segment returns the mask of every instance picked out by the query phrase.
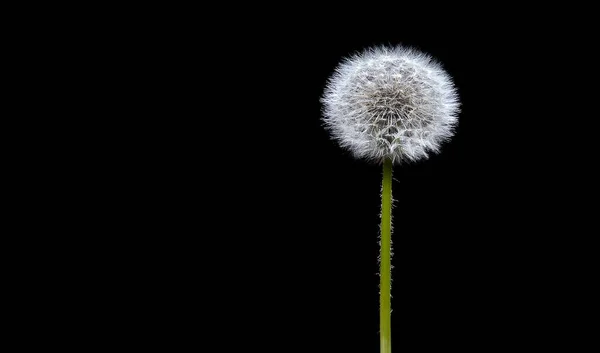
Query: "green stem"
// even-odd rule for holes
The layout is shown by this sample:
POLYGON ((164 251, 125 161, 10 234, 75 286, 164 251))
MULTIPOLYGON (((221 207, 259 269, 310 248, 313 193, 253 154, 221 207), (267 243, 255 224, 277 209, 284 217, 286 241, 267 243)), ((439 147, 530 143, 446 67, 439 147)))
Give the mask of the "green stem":
POLYGON ((391 353, 391 215, 392 193, 392 161, 386 158, 383 165, 382 200, 381 223, 381 242, 380 265, 380 353, 391 353))

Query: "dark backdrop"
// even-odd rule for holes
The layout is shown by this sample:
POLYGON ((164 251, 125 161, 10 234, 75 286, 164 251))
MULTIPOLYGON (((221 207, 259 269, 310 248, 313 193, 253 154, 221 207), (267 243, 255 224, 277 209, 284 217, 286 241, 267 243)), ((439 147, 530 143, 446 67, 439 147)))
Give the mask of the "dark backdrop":
MULTIPOLYGON (((553 95, 556 76, 549 74, 542 62, 555 53, 549 27, 542 30, 517 15, 497 18, 485 11, 475 16, 456 17, 442 12, 435 17, 380 21, 371 14, 317 20, 317 16, 280 16, 204 24, 196 19, 173 19, 145 34, 151 65, 141 72, 142 83, 159 93, 141 99, 149 112, 134 128, 135 144, 121 166, 126 172, 120 179, 136 207, 126 218, 145 230, 125 247, 136 265, 123 283, 146 293, 130 298, 150 327, 174 330, 180 338, 194 338, 211 345, 272 351, 376 351, 378 347, 378 235, 380 204, 381 167, 355 159, 330 139, 321 122, 321 96, 327 79, 342 58, 373 45, 411 45, 436 57, 454 79, 462 105, 455 137, 430 159, 394 168, 392 344, 395 350, 423 351, 442 348, 483 349, 512 346, 526 337, 529 342, 559 342, 562 336, 550 333, 565 309, 556 307, 559 280, 569 284, 573 277, 562 269, 572 256, 564 241, 578 223, 567 221, 557 201, 571 193, 559 185, 562 176, 579 167, 555 163, 569 153, 561 125, 560 95, 553 95), (144 311, 146 301, 154 305, 144 311)), ((147 57, 131 64, 133 68, 145 67, 147 57)))

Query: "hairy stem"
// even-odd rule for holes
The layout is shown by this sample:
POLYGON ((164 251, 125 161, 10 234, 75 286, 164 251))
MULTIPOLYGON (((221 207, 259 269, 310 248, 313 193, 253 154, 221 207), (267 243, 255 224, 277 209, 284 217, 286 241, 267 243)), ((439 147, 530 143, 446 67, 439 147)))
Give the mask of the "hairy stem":
POLYGON ((382 200, 381 223, 381 242, 380 265, 380 353, 391 353, 391 215, 392 193, 392 160, 386 159, 383 165, 382 200))

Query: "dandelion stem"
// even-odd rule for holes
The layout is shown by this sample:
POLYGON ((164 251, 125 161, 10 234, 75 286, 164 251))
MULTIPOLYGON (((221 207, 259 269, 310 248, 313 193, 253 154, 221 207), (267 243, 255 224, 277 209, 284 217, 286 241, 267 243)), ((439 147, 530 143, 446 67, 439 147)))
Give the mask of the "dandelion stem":
POLYGON ((381 224, 381 242, 380 265, 380 353, 391 353, 391 214, 392 192, 392 161, 389 159, 385 159, 383 166, 382 199, 381 224))

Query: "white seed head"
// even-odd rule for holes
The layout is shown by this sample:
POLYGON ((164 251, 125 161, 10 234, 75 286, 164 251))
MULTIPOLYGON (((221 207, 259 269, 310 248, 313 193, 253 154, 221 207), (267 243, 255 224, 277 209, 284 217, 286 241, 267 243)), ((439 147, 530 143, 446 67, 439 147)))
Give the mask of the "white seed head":
POLYGON ((428 55, 411 48, 398 46, 372 48, 344 60, 338 67, 327 83, 324 94, 320 101, 324 104, 323 119, 326 127, 343 148, 350 150, 355 157, 380 162, 388 157, 396 163, 427 158, 429 152, 439 152, 441 143, 450 138, 457 123, 460 104, 457 93, 451 78, 435 60, 428 55))

